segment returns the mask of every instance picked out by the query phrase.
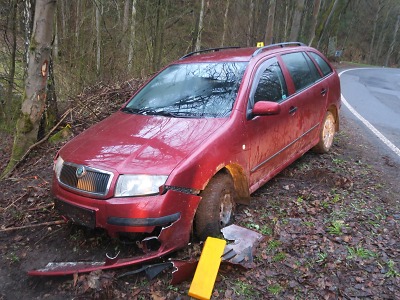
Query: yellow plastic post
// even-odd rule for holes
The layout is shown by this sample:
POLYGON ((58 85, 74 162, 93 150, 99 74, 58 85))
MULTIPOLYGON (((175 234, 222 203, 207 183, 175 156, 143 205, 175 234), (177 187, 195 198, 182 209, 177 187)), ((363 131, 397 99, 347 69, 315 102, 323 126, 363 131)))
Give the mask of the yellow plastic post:
POLYGON ((190 287, 188 295, 197 299, 210 299, 221 261, 222 254, 226 245, 226 241, 221 239, 216 238, 208 237, 205 242, 195 274, 190 287))

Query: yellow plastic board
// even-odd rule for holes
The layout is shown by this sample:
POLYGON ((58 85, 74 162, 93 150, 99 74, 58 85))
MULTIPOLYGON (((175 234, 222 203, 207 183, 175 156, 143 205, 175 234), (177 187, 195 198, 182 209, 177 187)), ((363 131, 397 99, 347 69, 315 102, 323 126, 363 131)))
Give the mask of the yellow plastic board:
POLYGON ((223 255, 224 249, 226 245, 226 241, 221 239, 216 238, 208 237, 204 245, 196 271, 190 287, 188 295, 197 299, 210 299, 221 261, 221 256, 223 255))

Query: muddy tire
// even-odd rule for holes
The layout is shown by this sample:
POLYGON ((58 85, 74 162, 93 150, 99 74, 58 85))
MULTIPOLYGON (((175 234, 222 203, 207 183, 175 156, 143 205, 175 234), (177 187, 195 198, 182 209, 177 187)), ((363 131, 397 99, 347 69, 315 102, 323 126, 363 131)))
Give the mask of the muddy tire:
POLYGON ((202 197, 196 213, 195 222, 195 235, 201 240, 205 240, 208 236, 217 237, 221 235, 220 229, 232 223, 233 220, 235 204, 234 199, 234 187, 232 179, 229 175, 223 174, 216 174, 210 181, 205 189, 200 195, 202 197))
POLYGON ((320 130, 319 137, 319 141, 317 145, 313 148, 313 151, 317 153, 328 153, 333 143, 334 136, 336 131, 336 121, 334 115, 329 111, 327 111, 322 125, 320 130))

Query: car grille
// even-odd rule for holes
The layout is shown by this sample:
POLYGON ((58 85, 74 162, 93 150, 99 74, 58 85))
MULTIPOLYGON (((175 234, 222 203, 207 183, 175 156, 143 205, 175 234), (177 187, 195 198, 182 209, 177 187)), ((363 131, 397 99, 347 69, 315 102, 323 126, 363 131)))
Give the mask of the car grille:
POLYGON ((76 172, 79 166, 74 164, 64 163, 60 175, 59 179, 60 183, 67 187, 71 188, 75 190, 86 192, 92 194, 100 195, 104 196, 108 191, 109 187, 112 177, 112 173, 96 169, 85 167, 86 172, 85 175, 80 178, 77 177, 76 172))

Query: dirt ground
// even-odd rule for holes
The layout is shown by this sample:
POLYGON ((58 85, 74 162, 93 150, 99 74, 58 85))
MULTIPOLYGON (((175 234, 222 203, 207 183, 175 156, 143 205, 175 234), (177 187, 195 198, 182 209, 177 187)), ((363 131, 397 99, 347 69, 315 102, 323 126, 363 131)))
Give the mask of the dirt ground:
MULTIPOLYGON (((225 264, 221 265, 212 299, 400 299, 400 167, 390 157, 380 155, 361 134, 358 125, 342 116, 341 130, 335 139, 331 154, 319 155, 309 152, 277 176, 254 194, 250 206, 238 206, 236 214, 236 224, 262 233, 265 237, 255 251, 255 268, 247 269, 225 264)), ((167 270, 150 280, 142 273, 121 278, 117 276, 136 267, 73 276, 55 277, 28 277, 27 271, 36 268, 40 268, 53 261, 99 260, 103 262, 106 253, 113 255, 120 251, 120 257, 132 255, 140 250, 133 244, 109 239, 102 231, 90 231, 78 226, 64 223, 53 225, 61 218, 54 209, 50 189, 52 173, 52 158, 63 142, 53 144, 46 142, 34 149, 28 157, 7 180, 0 181, 0 265, 0 299, 188 299, 187 294, 191 280, 171 286, 171 270, 167 270)), ((96 111, 91 107, 91 113, 68 119, 74 135, 103 116, 103 111, 96 111)), ((6 166, 11 149, 12 137, 1 133, 0 158, 0 171, 6 166)), ((200 246, 195 242, 171 256, 182 258, 199 258, 200 246)), ((101 92, 89 91, 93 100, 111 95, 123 95, 107 87, 101 87, 101 92)), ((103 105, 107 111, 114 109, 120 105, 114 101, 112 106, 103 105)))

